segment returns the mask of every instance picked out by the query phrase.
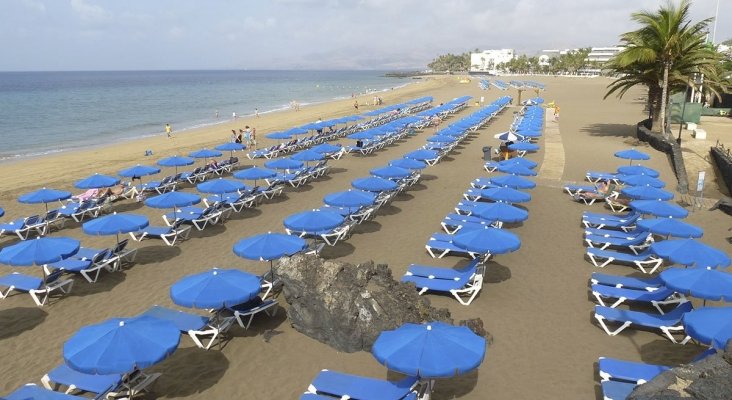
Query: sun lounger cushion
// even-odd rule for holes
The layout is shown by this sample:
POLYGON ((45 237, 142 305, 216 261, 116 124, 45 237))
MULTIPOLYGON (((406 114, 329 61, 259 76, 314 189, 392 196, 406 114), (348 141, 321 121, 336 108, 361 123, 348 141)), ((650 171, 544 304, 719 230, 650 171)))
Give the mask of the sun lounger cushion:
POLYGON ((28 399, 37 400, 84 400, 84 397, 70 395, 53 391, 31 384, 27 384, 13 392, 3 398, 5 400, 30 400, 28 399))
POLYGON ((649 381, 664 371, 671 369, 671 367, 666 366, 619 360, 610 358, 600 357, 598 366, 600 375, 603 380, 609 380, 624 381, 634 383, 644 383, 649 381))
POLYGON ((628 288, 631 289, 643 289, 647 290, 652 289, 656 289, 664 285, 664 282, 659 277, 645 278, 638 278, 622 276, 611 275, 593 272, 591 276, 590 280, 593 285, 603 285, 628 288))
POLYGON ((63 385, 68 387, 73 386, 80 390, 97 394, 102 394, 114 389, 122 382, 122 375, 118 374, 101 375, 89 374, 85 374, 72 369, 65 364, 62 364, 51 371, 42 378, 42 382, 50 389, 52 389, 47 384, 53 383, 63 385))
POLYGON ((398 400, 403 398, 411 391, 417 381, 417 377, 408 377, 395 382, 341 373, 333 371, 323 370, 316 376, 311 385, 315 393, 339 396, 348 396, 353 399, 372 400, 398 400))

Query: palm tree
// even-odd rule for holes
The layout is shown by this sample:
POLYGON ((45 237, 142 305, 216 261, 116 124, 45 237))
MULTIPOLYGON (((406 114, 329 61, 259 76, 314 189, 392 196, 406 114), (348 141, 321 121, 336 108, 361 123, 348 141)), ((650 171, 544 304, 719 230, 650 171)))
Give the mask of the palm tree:
POLYGON ((709 18, 694 24, 690 23, 690 0, 682 0, 678 7, 669 1, 655 12, 643 11, 632 14, 631 18, 641 25, 640 29, 625 33, 620 38, 626 48, 616 55, 609 65, 615 72, 625 75, 609 85, 609 91, 605 97, 618 90, 620 96, 631 87, 640 84, 648 86, 649 92, 649 103, 652 107, 653 113, 661 123, 655 127, 665 133, 666 111, 668 91, 674 78, 678 84, 678 78, 703 69, 714 68, 711 64, 717 62, 712 52, 706 50, 705 37, 707 27, 713 19, 709 18), (651 95, 661 97, 651 100, 651 95))

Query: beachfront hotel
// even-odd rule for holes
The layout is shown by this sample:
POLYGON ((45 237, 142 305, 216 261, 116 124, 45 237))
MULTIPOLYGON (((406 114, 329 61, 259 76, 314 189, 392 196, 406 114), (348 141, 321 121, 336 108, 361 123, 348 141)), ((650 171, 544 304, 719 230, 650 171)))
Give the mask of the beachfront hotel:
POLYGON ((471 53, 470 65, 470 72, 494 74, 497 74, 497 67, 499 64, 508 62, 515 57, 515 51, 512 49, 496 49, 494 50, 484 50, 481 52, 475 53, 471 53))

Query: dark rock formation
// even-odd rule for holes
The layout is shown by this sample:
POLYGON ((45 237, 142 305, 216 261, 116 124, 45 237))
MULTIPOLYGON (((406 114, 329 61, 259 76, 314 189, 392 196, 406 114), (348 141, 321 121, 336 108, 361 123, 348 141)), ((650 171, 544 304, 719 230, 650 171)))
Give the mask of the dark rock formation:
POLYGON ((732 399, 732 342, 730 341, 725 352, 720 353, 707 357, 700 361, 688 365, 684 365, 665 372, 645 384, 638 386, 628 398, 630 400, 714 400, 732 399))
MULTIPOLYGON (((283 293, 286 301, 289 305, 287 313, 292 326, 297 330, 340 351, 351 352, 362 350, 369 351, 381 331, 394 329, 408 322, 417 323, 433 321, 453 322, 447 309, 437 309, 431 306, 428 299, 418 295, 414 286, 395 281, 388 266, 371 262, 356 265, 320 259, 313 256, 295 256, 288 259, 283 259, 276 265, 275 273, 283 283, 283 293)), ((470 325, 480 327, 484 333, 481 320, 470 325)))

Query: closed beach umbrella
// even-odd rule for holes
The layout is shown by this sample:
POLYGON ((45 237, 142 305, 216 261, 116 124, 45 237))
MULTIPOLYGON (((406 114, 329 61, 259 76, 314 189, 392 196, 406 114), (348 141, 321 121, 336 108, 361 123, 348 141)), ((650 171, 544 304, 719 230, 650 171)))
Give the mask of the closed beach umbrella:
POLYGON ((537 172, 525 166, 518 164, 499 164, 497 169, 501 172, 513 175, 532 176, 536 176, 537 172))
POLYGON ((308 245, 306 241, 301 238, 295 236, 279 233, 267 232, 269 233, 253 236, 240 240, 234 245, 233 250, 236 255, 246 259, 264 261, 270 261, 270 274, 274 280, 273 265, 272 261, 286 256, 291 256, 307 249, 308 245))
POLYGON ((668 237, 687 238, 698 238, 703 236, 703 229, 694 225, 688 223, 675 218, 651 218, 649 219, 642 219, 637 221, 637 226, 639 230, 648 231, 652 233, 668 237))
POLYGON ((403 159, 392 160, 388 163, 391 166, 407 169, 420 170, 426 168, 427 164, 424 162, 412 159, 406 158, 401 158, 403 159))
POLYGON ((266 179, 273 178, 277 176, 277 172, 274 170, 254 166, 254 167, 246 169, 235 172, 233 176, 238 179, 250 180, 254 180, 254 185, 257 185, 256 181, 260 179, 266 179))
POLYGON ((79 250, 80 242, 75 239, 64 237, 44 237, 30 240, 21 241, 15 244, 0 249, 0 263, 13 266, 40 266, 63 260, 74 254, 79 250))
POLYGON ((95 174, 88 177, 78 181, 73 185, 80 189, 87 189, 104 188, 114 186, 119 184, 120 180, 114 177, 109 176, 100 174, 95 174))
POLYGON ((632 199, 647 200, 652 200, 667 201, 673 199, 674 194, 668 191, 650 186, 630 186, 622 189, 620 193, 632 199))
POLYGON ((515 189, 530 189, 535 187, 536 185, 533 181, 519 176, 513 175, 502 175, 494 177, 488 179, 491 184, 496 186, 503 187, 507 187, 515 189))
POLYGON ((346 207, 350 208, 357 207, 361 207, 374 204, 376 199, 377 195, 372 192, 366 191, 349 189, 345 191, 337 192, 329 194, 324 197, 324 203, 331 206, 338 207, 346 207))
POLYGON ((680 206, 663 201, 655 200, 635 200, 630 202, 630 207, 642 214, 650 214, 658 217, 667 218, 684 218, 688 216, 688 211, 680 206))
POLYGON ((713 347, 719 350, 724 350, 732 336, 732 307, 704 307, 704 308, 693 310, 684 314, 683 319, 684 330, 688 335, 702 343, 713 347))
POLYGON ((709 267, 713 268, 728 267, 732 262, 729 256, 724 252, 720 250, 693 239, 677 239, 675 240, 666 240, 654 243, 650 247, 650 251, 657 255, 674 263, 684 265, 704 268, 709 267))
POLYGON ((471 252, 485 255, 500 254, 511 252, 520 249, 521 242, 518 236, 506 230, 490 227, 462 230, 454 236, 453 242, 456 246, 471 252))
POLYGON ((17 200, 22 203, 33 204, 43 203, 47 213, 48 211, 48 203, 50 202, 64 200, 72 197, 70 192, 51 189, 44 188, 28 193, 21 195, 17 200))
POLYGON ((268 161, 264 164, 268 168, 285 170, 289 170, 301 168, 304 165, 303 162, 298 161, 288 158, 280 158, 280 159, 268 161))
POLYGON ((631 164, 633 160, 647 160, 651 157, 647 154, 631 148, 631 149, 616 152, 614 155, 619 158, 628 159, 631 164))
POLYGON ((524 142, 517 142, 519 143, 514 143, 508 146, 509 150, 520 151, 527 151, 532 152, 537 151, 541 148, 537 145, 532 143, 524 142))
POLYGON ((291 215, 284 219, 283 224, 289 231, 317 234, 330 231, 335 228, 343 224, 345 220, 343 216, 334 212, 328 211, 312 210, 298 213, 291 215))
POLYGON ((651 177, 647 175, 621 175, 617 179, 626 185, 631 186, 649 186, 657 188, 663 188, 666 184, 662 181, 656 178, 651 177))
POLYGON ((149 226, 149 221, 147 217, 142 215, 122 213, 118 213, 114 213, 85 222, 82 226, 84 233, 91 235, 117 235, 117 243, 119 243, 119 234, 134 232, 149 226))
POLYGON ((659 178, 659 173, 655 170, 651 168, 645 166, 639 165, 632 165, 630 166, 622 166, 617 169, 618 173, 626 175, 646 175, 655 178, 659 178))
POLYGON ((399 186, 394 182, 387 179, 376 177, 367 177, 363 178, 359 178, 352 181, 352 187, 362 190, 373 192, 379 192, 396 190, 399 186))
POLYGON ((492 203, 480 204, 473 209, 473 214, 487 220, 504 222, 509 223, 513 223, 525 221, 528 217, 528 212, 522 209, 503 202, 492 203))
POLYGON ((223 194, 228 193, 233 193, 238 192, 242 190, 246 190, 247 186, 240 182, 228 179, 219 178, 217 179, 211 180, 201 183, 197 185, 197 190, 203 193, 223 194))
POLYGON ((372 353, 376 360, 391 370, 407 375, 425 379, 444 378, 465 374, 477 368, 482 362, 485 356, 486 346, 485 339, 477 335, 465 326, 453 326, 438 321, 422 324, 407 323, 394 330, 381 332, 372 347, 372 353))
POLYGON ((261 289, 261 278, 250 273, 234 269, 224 269, 214 268, 207 271, 184 277, 170 287, 170 296, 174 303, 183 307, 218 310, 247 302, 257 296, 261 289))
POLYGON ((180 333, 177 327, 170 321, 146 316, 131 318, 113 318, 98 324, 83 327, 68 340, 63 346, 63 357, 66 364, 76 371, 88 374, 111 374, 115 373, 124 374, 149 367, 163 360, 173 353, 179 344, 180 333))
POLYGON ((178 166, 185 166, 194 164, 195 160, 193 158, 181 156, 170 156, 172 157, 163 158, 156 163, 161 166, 170 167, 175 167, 176 175, 178 172, 178 166))
POLYGON ((539 164, 531 160, 524 158, 511 158, 511 159, 499 161, 498 164, 501 165, 519 165, 532 169, 534 168, 539 164))
POLYGON ((661 273, 660 276, 666 287, 680 293, 693 296, 704 300, 723 301, 729 302, 732 301, 732 274, 720 271, 708 267, 706 268, 691 268, 687 269, 677 268, 669 268, 661 273))
POLYGON ((420 161, 432 160, 438 158, 439 154, 436 150, 415 150, 404 155, 404 158, 414 159, 420 161))
POLYGON ((377 177, 389 179, 400 179, 409 177, 412 173, 410 170, 402 168, 391 166, 386 166, 388 167, 377 168, 370 170, 371 174, 377 177))
POLYGON ((530 194, 517 190, 507 187, 501 187, 495 188, 485 189, 481 191, 481 196, 489 199, 494 201, 498 201, 510 203, 516 203, 527 202, 531 200, 530 194))

